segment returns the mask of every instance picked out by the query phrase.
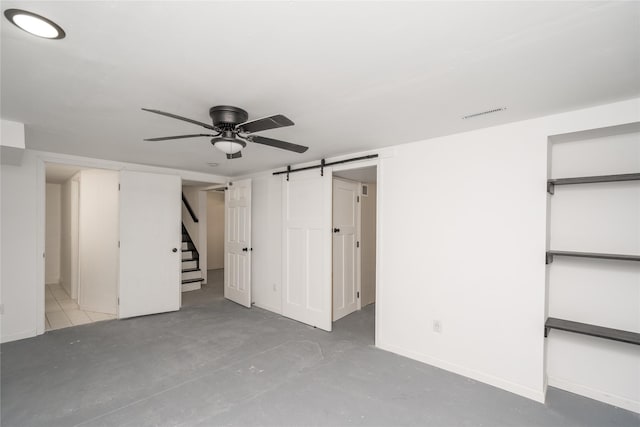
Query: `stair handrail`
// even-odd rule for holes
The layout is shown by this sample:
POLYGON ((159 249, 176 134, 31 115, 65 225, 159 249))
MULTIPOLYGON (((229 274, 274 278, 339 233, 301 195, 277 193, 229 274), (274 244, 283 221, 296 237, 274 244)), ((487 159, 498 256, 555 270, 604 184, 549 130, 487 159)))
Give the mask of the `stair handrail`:
POLYGON ((187 248, 195 253, 195 259, 197 267, 199 268, 200 260, 200 256, 196 246, 187 229, 183 221, 182 223, 182 231, 183 235, 185 235, 187 239, 187 243, 192 247, 187 248))
POLYGON ((196 223, 200 222, 199 221, 192 208, 185 196, 184 192, 182 192, 182 200, 193 221, 196 223))

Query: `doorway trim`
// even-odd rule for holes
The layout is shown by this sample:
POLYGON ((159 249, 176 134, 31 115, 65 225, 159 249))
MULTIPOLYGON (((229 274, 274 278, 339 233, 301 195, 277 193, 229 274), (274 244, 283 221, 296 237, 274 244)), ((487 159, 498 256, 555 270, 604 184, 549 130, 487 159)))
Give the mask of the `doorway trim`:
POLYGON ((333 173, 346 170, 359 169, 374 166, 376 167, 376 265, 375 272, 376 270, 375 331, 374 346, 379 347, 383 345, 380 341, 380 332, 381 319, 384 315, 384 304, 383 300, 384 294, 384 283, 382 279, 383 266, 381 261, 383 259, 383 228, 381 224, 383 223, 383 212, 382 208, 384 199, 383 184, 384 175, 383 172, 383 159, 387 157, 393 156, 392 152, 385 155, 380 151, 378 158, 333 166, 332 171, 332 179, 333 173))

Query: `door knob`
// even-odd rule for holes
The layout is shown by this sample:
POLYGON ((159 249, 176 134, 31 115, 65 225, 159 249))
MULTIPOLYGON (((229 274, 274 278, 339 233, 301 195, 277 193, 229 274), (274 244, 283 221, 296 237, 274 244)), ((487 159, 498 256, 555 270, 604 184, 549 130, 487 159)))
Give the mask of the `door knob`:
POLYGON ((172 251, 172 252, 176 253, 174 252, 177 252, 177 248, 173 248, 172 251))
POLYGON ((340 232, 340 229, 339 228, 335 228, 334 227, 333 232, 336 233, 340 232))
POLYGON ((242 249, 242 251, 247 252, 248 250, 248 248, 246 247, 242 249))

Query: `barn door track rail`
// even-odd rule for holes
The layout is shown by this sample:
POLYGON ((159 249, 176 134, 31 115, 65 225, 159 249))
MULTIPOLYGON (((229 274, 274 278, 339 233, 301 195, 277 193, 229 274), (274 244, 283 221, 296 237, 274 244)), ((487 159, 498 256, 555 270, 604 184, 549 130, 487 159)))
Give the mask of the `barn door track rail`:
POLYGON ((332 162, 327 162, 322 158, 320 164, 294 169, 293 170, 289 164, 286 170, 273 172, 273 176, 274 175, 286 174, 287 181, 289 181, 289 174, 302 171, 314 169, 320 169, 321 176, 324 176, 324 168, 330 166, 363 160, 377 158, 379 154, 373 154, 332 162))

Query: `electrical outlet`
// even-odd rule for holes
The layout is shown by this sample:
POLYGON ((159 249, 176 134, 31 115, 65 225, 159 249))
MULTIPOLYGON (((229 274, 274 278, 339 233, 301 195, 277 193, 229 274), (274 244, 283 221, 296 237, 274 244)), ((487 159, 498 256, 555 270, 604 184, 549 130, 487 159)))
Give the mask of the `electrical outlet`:
POLYGON ((437 333, 441 333, 442 331, 442 322, 439 320, 434 320, 433 323, 433 331, 437 333))

